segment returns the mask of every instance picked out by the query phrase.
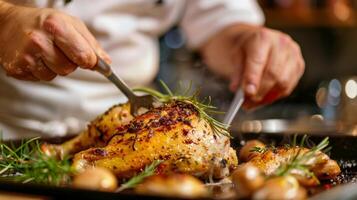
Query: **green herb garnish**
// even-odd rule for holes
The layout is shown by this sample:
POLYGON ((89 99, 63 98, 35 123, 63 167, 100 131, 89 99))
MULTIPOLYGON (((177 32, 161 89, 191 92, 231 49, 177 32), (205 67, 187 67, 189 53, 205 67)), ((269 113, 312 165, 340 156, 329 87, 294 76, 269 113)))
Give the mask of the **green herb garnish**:
POLYGON ((270 150, 271 151, 275 152, 277 149, 277 148, 274 143, 270 143, 272 144, 267 145, 264 147, 260 147, 256 146, 251 149, 250 148, 250 152, 256 152, 262 154, 270 150))
POLYGON ((217 111, 217 107, 211 105, 211 101, 210 97, 202 101, 198 100, 199 91, 191 93, 191 85, 181 94, 177 94, 171 91, 163 81, 159 81, 167 94, 164 94, 153 89, 144 87, 145 88, 138 88, 134 90, 137 91, 147 93, 157 98, 160 102, 164 103, 168 103, 176 101, 187 103, 193 105, 198 112, 200 118, 206 120, 209 124, 212 129, 214 134, 219 135, 223 135, 232 138, 228 131, 228 125, 222 123, 210 116, 210 114, 222 114, 222 112, 217 111))
POLYGON ((146 178, 150 176, 154 175, 157 166, 163 162, 162 160, 155 160, 149 165, 145 167, 144 171, 143 171, 137 175, 131 178, 126 182, 121 185, 116 191, 116 192, 120 192, 126 189, 133 188, 139 184, 146 178))
POLYGON ((56 158, 50 157, 43 153, 40 147, 40 143, 38 137, 27 140, 23 140, 20 146, 16 147, 12 142, 8 145, 1 141, 0 144, 0 178, 8 180, 17 181, 24 183, 32 182, 44 184, 59 185, 63 184, 68 183, 70 179, 70 175, 74 172, 71 166, 69 159, 65 158, 62 160, 57 160, 56 158))
POLYGON ((263 154, 264 153, 270 149, 266 147, 258 147, 256 146, 254 147, 249 151, 251 152, 255 152, 263 154))
MULTIPOLYGON (((301 148, 297 149, 293 156, 284 164, 279 167, 274 173, 275 176, 284 176, 289 174, 294 170, 299 170, 303 172, 306 176, 310 177, 314 177, 314 173, 309 170, 309 166, 308 162, 320 152, 321 151, 325 151, 329 144, 329 138, 327 137, 324 139, 317 145, 313 147, 309 150, 305 152, 301 152, 303 146, 304 146, 307 136, 305 135, 302 139, 300 143, 301 148)), ((296 137, 295 136, 294 142, 295 144, 292 144, 292 148, 296 148, 296 137)))

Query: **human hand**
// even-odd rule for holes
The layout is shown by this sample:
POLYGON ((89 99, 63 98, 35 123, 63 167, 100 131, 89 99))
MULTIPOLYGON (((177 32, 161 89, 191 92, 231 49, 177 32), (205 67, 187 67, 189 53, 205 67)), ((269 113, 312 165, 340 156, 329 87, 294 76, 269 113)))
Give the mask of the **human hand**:
POLYGON ((53 79, 58 75, 64 76, 74 71, 79 66, 82 68, 89 69, 95 66, 97 59, 96 53, 108 62, 110 62, 110 58, 101 47, 82 21, 76 18, 53 9, 46 9, 23 7, 5 3, 0 1, 1 14, 0 23, 1 28, 0 33, 0 42, 2 45, 0 49, 0 64, 4 69, 8 75, 23 80, 29 80, 33 81, 42 80, 48 81, 53 79))
POLYGON ((224 76, 230 80, 230 89, 235 92, 240 84, 245 91, 246 99, 243 106, 247 109, 261 105, 269 104, 278 99, 289 95, 296 86, 304 71, 305 66, 299 45, 287 35, 281 32, 263 27, 239 24, 231 27, 220 33, 203 47, 202 51, 204 59, 213 71, 224 76))

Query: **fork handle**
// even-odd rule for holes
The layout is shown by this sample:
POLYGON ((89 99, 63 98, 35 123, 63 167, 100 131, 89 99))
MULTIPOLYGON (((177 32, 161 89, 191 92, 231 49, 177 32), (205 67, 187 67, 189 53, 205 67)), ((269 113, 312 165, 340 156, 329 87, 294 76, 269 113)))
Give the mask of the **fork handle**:
POLYGON ((96 65, 93 69, 96 71, 97 71, 106 77, 118 88, 126 95, 129 100, 129 101, 133 100, 136 96, 132 91, 125 83, 120 77, 116 76, 113 72, 111 68, 103 59, 98 56, 97 57, 98 60, 96 65))

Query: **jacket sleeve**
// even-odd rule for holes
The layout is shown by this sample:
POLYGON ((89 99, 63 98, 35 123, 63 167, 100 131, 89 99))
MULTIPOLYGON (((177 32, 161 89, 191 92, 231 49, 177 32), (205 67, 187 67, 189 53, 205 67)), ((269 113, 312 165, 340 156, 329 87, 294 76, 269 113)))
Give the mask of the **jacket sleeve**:
POLYGON ((197 48, 208 39, 219 31, 232 24, 241 22, 251 24, 260 25, 264 23, 264 16, 259 6, 255 0, 187 0, 186 6, 181 23, 181 26, 187 38, 188 47, 195 49, 197 48))

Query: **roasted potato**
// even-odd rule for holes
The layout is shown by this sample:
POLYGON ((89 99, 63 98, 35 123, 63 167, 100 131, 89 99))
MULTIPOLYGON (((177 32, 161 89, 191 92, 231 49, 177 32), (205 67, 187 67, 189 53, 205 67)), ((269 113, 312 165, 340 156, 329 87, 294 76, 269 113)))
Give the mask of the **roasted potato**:
POLYGON ((168 175, 155 175, 148 178, 141 184, 136 187, 135 190, 138 194, 155 195, 172 197, 191 198, 196 198, 205 197, 209 194, 205 186, 201 181, 194 177, 190 175, 184 174, 172 174, 168 175))

